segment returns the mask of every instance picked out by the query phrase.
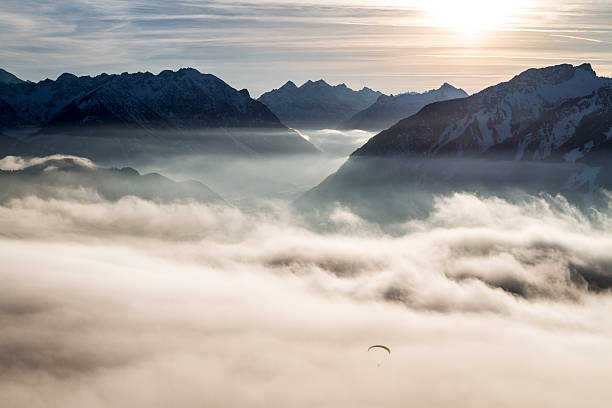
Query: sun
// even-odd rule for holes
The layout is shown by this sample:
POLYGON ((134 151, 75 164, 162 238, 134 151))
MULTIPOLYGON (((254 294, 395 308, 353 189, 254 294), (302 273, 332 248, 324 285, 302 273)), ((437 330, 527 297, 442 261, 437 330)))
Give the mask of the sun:
POLYGON ((424 3, 424 7, 429 16, 430 22, 434 26, 451 28, 459 31, 471 33, 500 28, 506 25, 510 20, 519 10, 523 1, 519 0, 504 0, 500 1, 494 0, 429 0, 424 3))

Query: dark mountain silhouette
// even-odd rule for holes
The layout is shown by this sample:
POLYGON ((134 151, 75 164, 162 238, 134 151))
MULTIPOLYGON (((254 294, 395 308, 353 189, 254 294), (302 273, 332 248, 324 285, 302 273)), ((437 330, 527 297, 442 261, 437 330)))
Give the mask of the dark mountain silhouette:
POLYGON ((0 84, 0 129, 10 136, 11 130, 27 127, 41 128, 34 136, 22 141, 27 143, 26 151, 4 152, 17 154, 36 155, 55 153, 77 154, 93 158, 128 157, 140 154, 166 154, 192 152, 217 152, 247 154, 292 153, 316 153, 317 149, 296 133, 286 128, 265 105, 250 98, 248 90, 237 91, 215 76, 201 73, 194 69, 182 69, 178 71, 164 71, 157 75, 145 73, 77 77, 71 74, 62 74, 56 81, 46 80, 36 83, 0 84))
POLYGON ((467 97, 467 93, 461 89, 456 88, 446 82, 440 88, 421 93, 410 92, 394 96, 381 95, 376 102, 367 108, 355 114, 349 119, 341 124, 338 128, 347 129, 358 129, 372 131, 379 131, 388 128, 399 121, 416 113, 426 105, 434 102, 467 97))
POLYGON ((346 120, 356 113, 366 108, 376 101, 382 93, 366 88, 356 91, 349 88, 344 84, 332 86, 322 80, 315 81, 308 81, 299 87, 290 81, 278 89, 273 90, 262 95, 258 100, 270 108, 281 120, 284 124, 292 128, 313 129, 335 128, 338 124, 346 120))
POLYGON ((25 82, 13 74, 1 68, 0 69, 0 83, 9 84, 13 84, 20 83, 25 82))

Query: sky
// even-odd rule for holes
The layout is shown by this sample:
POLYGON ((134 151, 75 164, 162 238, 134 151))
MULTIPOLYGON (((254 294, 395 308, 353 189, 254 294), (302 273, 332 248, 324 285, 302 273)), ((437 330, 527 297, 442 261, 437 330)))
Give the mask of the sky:
POLYGON ((612 76, 612 2, 577 0, 452 1, 448 0, 306 0, 284 1, 277 0, 243 1, 219 0, 150 1, 88 0, 3 0, 0 5, 0 66, 23 79, 36 81, 69 72, 79 75, 144 71, 152 72, 189 66, 218 76, 237 89, 248 88, 254 97, 291 79, 298 84, 321 78, 333 84, 344 83, 354 88, 366 86, 388 93, 428 90, 449 82, 471 93, 510 78, 528 68, 567 63, 590 62, 599 75, 612 76))

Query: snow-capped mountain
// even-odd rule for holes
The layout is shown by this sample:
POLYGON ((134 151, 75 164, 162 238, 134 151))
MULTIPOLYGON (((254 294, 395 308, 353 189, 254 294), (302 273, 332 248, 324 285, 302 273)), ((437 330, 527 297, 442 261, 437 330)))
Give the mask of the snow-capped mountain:
POLYGON ((164 71, 157 75, 148 73, 126 74, 112 76, 99 86, 72 101, 49 120, 48 126, 76 125, 81 126, 98 125, 128 125, 146 128, 169 128, 186 129, 236 127, 285 128, 274 115, 262 104, 250 98, 248 91, 237 91, 215 76, 201 73, 194 69, 182 69, 177 72, 164 71))
POLYGON ((5 118, 0 118, 0 128, 12 128, 19 126, 27 125, 40 127, 45 125, 53 116, 75 99, 97 88, 110 78, 106 73, 95 77, 84 76, 80 77, 70 74, 64 73, 55 80, 47 79, 37 83, 29 82, 10 84, 0 84, 0 104, 10 107, 17 119, 12 121, 5 118))
MULTIPOLYGON (((71 74, 64 73, 54 81, 49 79, 36 83, 20 83, 0 87, 0 99, 12 108, 16 115, 27 124, 41 126, 57 125, 86 126, 93 124, 124 124, 148 128, 165 127, 188 128, 215 127, 257 127, 284 128, 278 119, 262 104, 250 98, 246 90, 238 91, 213 75, 200 73, 194 69, 181 69, 177 72, 164 71, 157 75, 145 73, 77 77, 71 74)), ((3 127, 11 127, 11 122, 2 122, 3 127)))
POLYGON ((506 157, 517 159, 544 159, 567 148, 579 125, 593 120, 594 115, 605 114, 609 108, 609 101, 606 96, 612 83, 610 78, 598 77, 589 64, 577 66, 565 64, 545 68, 527 70, 509 81, 486 89, 467 98, 430 104, 419 112, 377 135, 355 152, 354 156, 406 154, 431 157, 443 156, 450 157, 489 157, 503 151, 506 157))
POLYGON ((322 79, 314 82, 309 80, 298 88, 291 80, 278 89, 273 90, 262 95, 258 100, 270 108, 281 120, 284 124, 292 128, 311 129, 318 129, 333 128, 353 115, 373 104, 382 93, 365 87, 358 91, 352 90, 344 84, 331 86, 322 79))
POLYGON ((10 84, 20 83, 25 82, 13 74, 1 68, 0 69, 0 83, 9 84, 10 84))
POLYGON ((104 168, 96 166, 88 159, 76 156, 54 155, 52 156, 24 159, 20 157, 8 156, 0 160, 0 202, 19 197, 34 195, 45 198, 59 198, 68 192, 64 189, 76 189, 75 194, 84 189, 109 200, 117 200, 126 196, 136 196, 143 199, 167 202, 180 199, 191 199, 203 202, 212 202, 223 203, 224 199, 205 185, 196 181, 177 182, 156 173, 142 175, 132 168, 104 168))
POLYGON ((316 148, 296 133, 286 128, 265 105, 251 98, 246 90, 238 91, 213 75, 201 73, 194 69, 185 68, 178 71, 164 71, 157 75, 145 73, 77 77, 71 74, 63 74, 54 81, 49 79, 36 83, 0 84, 0 129, 10 136, 12 130, 26 126, 41 128, 37 135, 28 139, 29 151, 3 152, 15 154, 42 154, 61 153, 83 155, 94 158, 99 157, 104 149, 104 156, 121 155, 128 156, 144 150, 162 153, 159 149, 167 149, 168 153, 221 151, 229 153, 317 153, 316 148))
POLYGON ((416 113, 426 105, 434 102, 467 97, 468 95, 464 90, 456 88, 445 82, 440 88, 421 93, 410 92, 394 96, 381 95, 374 104, 352 116, 351 118, 341 124, 339 127, 345 129, 358 129, 372 131, 379 131, 388 128, 402 119, 406 118, 416 113))
MULTIPOLYGON (((610 78, 598 77, 589 64, 577 66, 565 64, 545 68, 527 70, 509 81, 493 86, 467 98, 433 103, 372 138, 363 146, 355 151, 339 171, 304 196, 304 200, 342 201, 349 205, 357 203, 367 212, 386 203, 392 206, 389 196, 400 193, 401 211, 431 205, 433 195, 455 191, 474 190, 499 195, 518 189, 533 194, 544 192, 554 194, 561 193, 577 205, 586 206, 596 205, 602 189, 612 190, 612 162, 608 159, 612 149, 612 82, 610 78)), ((520 195, 514 193, 507 196, 516 198, 520 195)))

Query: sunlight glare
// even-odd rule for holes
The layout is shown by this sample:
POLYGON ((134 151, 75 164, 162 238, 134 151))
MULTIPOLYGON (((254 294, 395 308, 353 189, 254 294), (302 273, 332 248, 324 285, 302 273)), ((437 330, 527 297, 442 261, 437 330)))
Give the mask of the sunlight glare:
POLYGON ((514 1, 466 0, 461 1, 451 0, 428 0, 424 6, 429 15, 430 21, 433 26, 452 28, 459 31, 471 33, 494 29, 502 27, 507 24, 513 15, 518 11, 521 6, 522 1, 518 0, 514 1))

